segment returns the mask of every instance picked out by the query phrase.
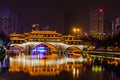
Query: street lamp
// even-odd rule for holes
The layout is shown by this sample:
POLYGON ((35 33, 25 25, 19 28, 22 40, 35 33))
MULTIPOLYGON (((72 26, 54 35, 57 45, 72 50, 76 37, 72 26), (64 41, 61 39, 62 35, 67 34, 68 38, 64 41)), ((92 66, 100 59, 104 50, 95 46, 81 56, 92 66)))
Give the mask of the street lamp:
POLYGON ((75 28, 74 27, 73 32, 76 33, 77 29, 75 28))
POLYGON ((73 28, 73 35, 76 35, 74 36, 79 37, 80 29, 81 28, 73 28))
POLYGON ((80 32, 80 30, 81 29, 77 28, 77 32, 80 32))
POLYGON ((73 28, 73 33, 75 33, 75 34, 80 32, 80 29, 78 28, 73 28))

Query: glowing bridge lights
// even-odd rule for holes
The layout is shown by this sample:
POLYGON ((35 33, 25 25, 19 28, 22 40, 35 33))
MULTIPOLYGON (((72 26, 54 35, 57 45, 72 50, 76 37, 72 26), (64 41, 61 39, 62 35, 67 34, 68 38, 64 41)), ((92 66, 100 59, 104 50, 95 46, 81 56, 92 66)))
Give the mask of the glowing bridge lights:
POLYGON ((32 58, 38 57, 36 58, 45 58, 46 52, 46 48, 44 47, 39 47, 41 46, 34 48, 32 51, 32 58))

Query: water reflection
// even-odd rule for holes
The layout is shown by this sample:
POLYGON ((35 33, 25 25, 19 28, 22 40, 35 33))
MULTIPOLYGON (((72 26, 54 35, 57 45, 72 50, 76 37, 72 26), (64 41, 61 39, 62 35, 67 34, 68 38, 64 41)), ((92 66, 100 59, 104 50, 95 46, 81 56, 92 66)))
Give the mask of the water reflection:
POLYGON ((75 59, 69 58, 53 59, 33 59, 29 57, 31 56, 20 57, 20 56, 18 57, 10 57, 10 63, 9 72, 20 72, 20 71, 29 73, 31 75, 54 75, 58 74, 62 71, 64 70, 68 71, 72 71, 75 67, 82 66, 83 59, 82 57, 75 59))
POLYGON ((70 58, 52 59, 32 59, 28 56, 20 56, 18 57, 11 57, 8 59, 2 61, 1 64, 2 65, 0 69, 0 72, 4 68, 8 66, 9 66, 9 69, 1 72, 0 80, 32 80, 64 80, 120 80, 120 78, 115 75, 117 74, 113 71, 108 71, 105 66, 99 65, 90 65, 83 62, 83 57, 74 59, 70 58))

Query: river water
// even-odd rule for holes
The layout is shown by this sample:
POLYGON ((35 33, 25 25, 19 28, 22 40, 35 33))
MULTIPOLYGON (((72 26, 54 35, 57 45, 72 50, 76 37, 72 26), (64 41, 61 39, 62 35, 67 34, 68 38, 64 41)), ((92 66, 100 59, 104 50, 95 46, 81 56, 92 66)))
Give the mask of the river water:
POLYGON ((101 65, 92 65, 87 63, 87 61, 83 63, 84 59, 80 58, 76 60, 76 59, 65 58, 57 59, 33 59, 29 57, 11 57, 7 59, 2 61, 1 63, 0 74, 0 80, 120 80, 120 76, 113 70, 109 70, 103 66, 101 65))

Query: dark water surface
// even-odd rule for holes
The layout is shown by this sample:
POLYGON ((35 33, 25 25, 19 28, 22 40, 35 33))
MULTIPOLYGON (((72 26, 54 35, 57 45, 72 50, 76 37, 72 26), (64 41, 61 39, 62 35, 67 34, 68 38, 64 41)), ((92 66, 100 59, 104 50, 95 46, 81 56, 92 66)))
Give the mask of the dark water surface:
MULTIPOLYGON (((60 64, 56 66, 55 64, 53 65, 36 66, 32 67, 34 66, 31 67, 27 65, 23 65, 21 64, 23 63, 15 62, 11 63, 10 61, 9 65, 11 66, 9 67, 5 66, 5 64, 4 65, 4 66, 0 68, 0 80, 120 80, 119 73, 118 75, 115 71, 109 70, 106 68, 100 65, 99 66, 97 65, 91 65, 80 63, 70 63, 60 64), (22 67, 20 66, 22 65, 22 67)), ((7 66, 8 64, 8 63, 6 64, 7 66)), ((3 61, 2 64, 3 66, 3 61)))

